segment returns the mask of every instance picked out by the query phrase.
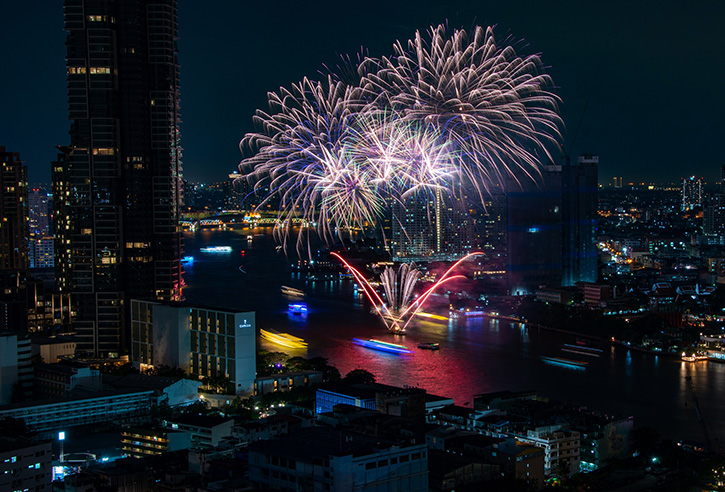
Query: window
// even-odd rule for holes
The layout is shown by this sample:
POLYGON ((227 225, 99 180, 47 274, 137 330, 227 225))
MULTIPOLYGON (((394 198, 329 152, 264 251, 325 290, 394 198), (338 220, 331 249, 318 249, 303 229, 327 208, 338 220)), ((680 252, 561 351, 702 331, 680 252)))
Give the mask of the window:
POLYGON ((373 469, 377 467, 377 464, 374 462, 368 462, 367 464, 366 462, 365 469, 368 470, 373 469))

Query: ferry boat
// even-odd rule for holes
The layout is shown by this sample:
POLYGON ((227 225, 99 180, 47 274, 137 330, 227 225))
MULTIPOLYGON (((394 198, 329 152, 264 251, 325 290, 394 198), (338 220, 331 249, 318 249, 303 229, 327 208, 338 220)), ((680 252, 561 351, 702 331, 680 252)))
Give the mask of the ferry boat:
POLYGON ((422 342, 418 344, 418 348, 430 350, 439 350, 439 343, 427 342, 422 342))
POLYGON ((213 246, 211 247, 204 247, 200 248, 200 251, 206 253, 228 253, 232 252, 232 248, 229 246, 213 246))
POLYGON ((296 349, 301 349, 306 348, 308 344, 303 339, 287 333, 278 333, 271 331, 260 329, 260 337, 270 342, 286 347, 296 349))
POLYGON ((681 356, 681 360, 687 362, 692 362, 707 361, 709 357, 707 356, 709 355, 701 354, 694 354, 688 355, 684 352, 682 352, 681 356))
POLYGON ((298 289, 291 287, 282 285, 281 287, 281 291, 283 294, 300 297, 304 297, 305 296, 304 292, 298 289))
POLYGON ((414 352, 406 347, 407 346, 382 341, 374 339, 363 340, 358 338, 353 338, 353 343, 371 349, 400 354, 409 354, 414 352))
POLYGON ((588 364, 588 362, 556 357, 540 356, 541 359, 546 362, 575 368, 585 368, 588 364))

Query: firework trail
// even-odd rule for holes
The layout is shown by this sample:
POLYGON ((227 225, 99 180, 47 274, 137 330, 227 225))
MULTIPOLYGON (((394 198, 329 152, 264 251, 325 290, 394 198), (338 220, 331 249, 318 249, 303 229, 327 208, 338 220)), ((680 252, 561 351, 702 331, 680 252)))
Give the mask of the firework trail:
POLYGON ((400 265, 397 270, 391 267, 386 267, 380 277, 383 286, 387 301, 387 307, 389 311, 394 317, 398 317, 401 312, 405 311, 408 307, 414 291, 415 286, 421 273, 416 269, 414 264, 404 264, 400 265))

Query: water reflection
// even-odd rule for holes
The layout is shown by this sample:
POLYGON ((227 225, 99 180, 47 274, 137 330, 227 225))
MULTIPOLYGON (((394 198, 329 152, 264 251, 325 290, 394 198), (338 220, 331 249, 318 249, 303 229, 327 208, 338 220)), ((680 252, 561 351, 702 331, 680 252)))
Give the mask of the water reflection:
POLYGON ((185 235, 185 252, 197 258, 193 268, 186 272, 184 294, 190 302, 257 311, 257 327, 302 337, 310 345, 306 351, 284 349, 259 339, 258 348, 308 357, 325 356, 342 374, 361 367, 375 374, 379 381, 387 384, 420 386, 432 393, 453 397, 457 404, 471 404, 474 394, 505 390, 535 390, 548 397, 571 401, 607 412, 635 416, 637 425, 647 425, 659 428, 664 436, 702 441, 702 431, 691 403, 687 403, 687 392, 684 376, 691 375, 703 415, 713 437, 725 434, 725 364, 703 363, 684 364, 675 358, 634 352, 621 347, 598 345, 604 352, 601 357, 589 359, 585 370, 573 370, 544 363, 539 356, 561 357, 564 344, 575 344, 575 337, 509 323, 481 318, 450 319, 445 324, 416 319, 403 337, 396 337, 388 333, 380 319, 370 313, 369 305, 351 280, 308 282, 303 274, 291 271, 289 262, 274 250, 274 243, 269 236, 256 237, 250 246, 245 238, 248 231, 204 231, 185 235), (413 355, 402 357, 369 350, 352 344, 354 338, 377 338, 403 344, 416 351, 413 355), (306 291, 307 317, 289 316, 288 305, 292 300, 281 294, 280 285, 287 285, 306 291), (231 245, 234 252, 223 257, 198 254, 200 246, 231 245), (417 349, 419 342, 440 343, 440 351, 417 349), (245 248, 245 274, 239 273, 240 251, 245 248))

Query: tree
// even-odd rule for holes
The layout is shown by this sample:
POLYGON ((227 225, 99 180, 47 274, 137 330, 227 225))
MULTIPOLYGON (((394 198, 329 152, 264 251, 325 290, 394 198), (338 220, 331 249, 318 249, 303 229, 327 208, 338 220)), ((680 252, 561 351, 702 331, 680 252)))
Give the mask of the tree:
POLYGON ((223 393, 229 390, 230 380, 227 376, 212 376, 203 379, 202 382, 205 385, 207 390, 218 393, 223 393))
POLYGON ((358 369, 360 368, 349 371, 342 380, 343 383, 352 384, 364 384, 375 383, 376 379, 375 375, 364 369, 358 369))
POLYGON ((259 351, 257 354, 257 374, 261 376, 281 372, 289 358, 289 355, 282 352, 275 352, 259 351))
POLYGON ((190 377, 182 368, 165 365, 154 366, 153 375, 164 377, 180 378, 189 379, 190 377))

